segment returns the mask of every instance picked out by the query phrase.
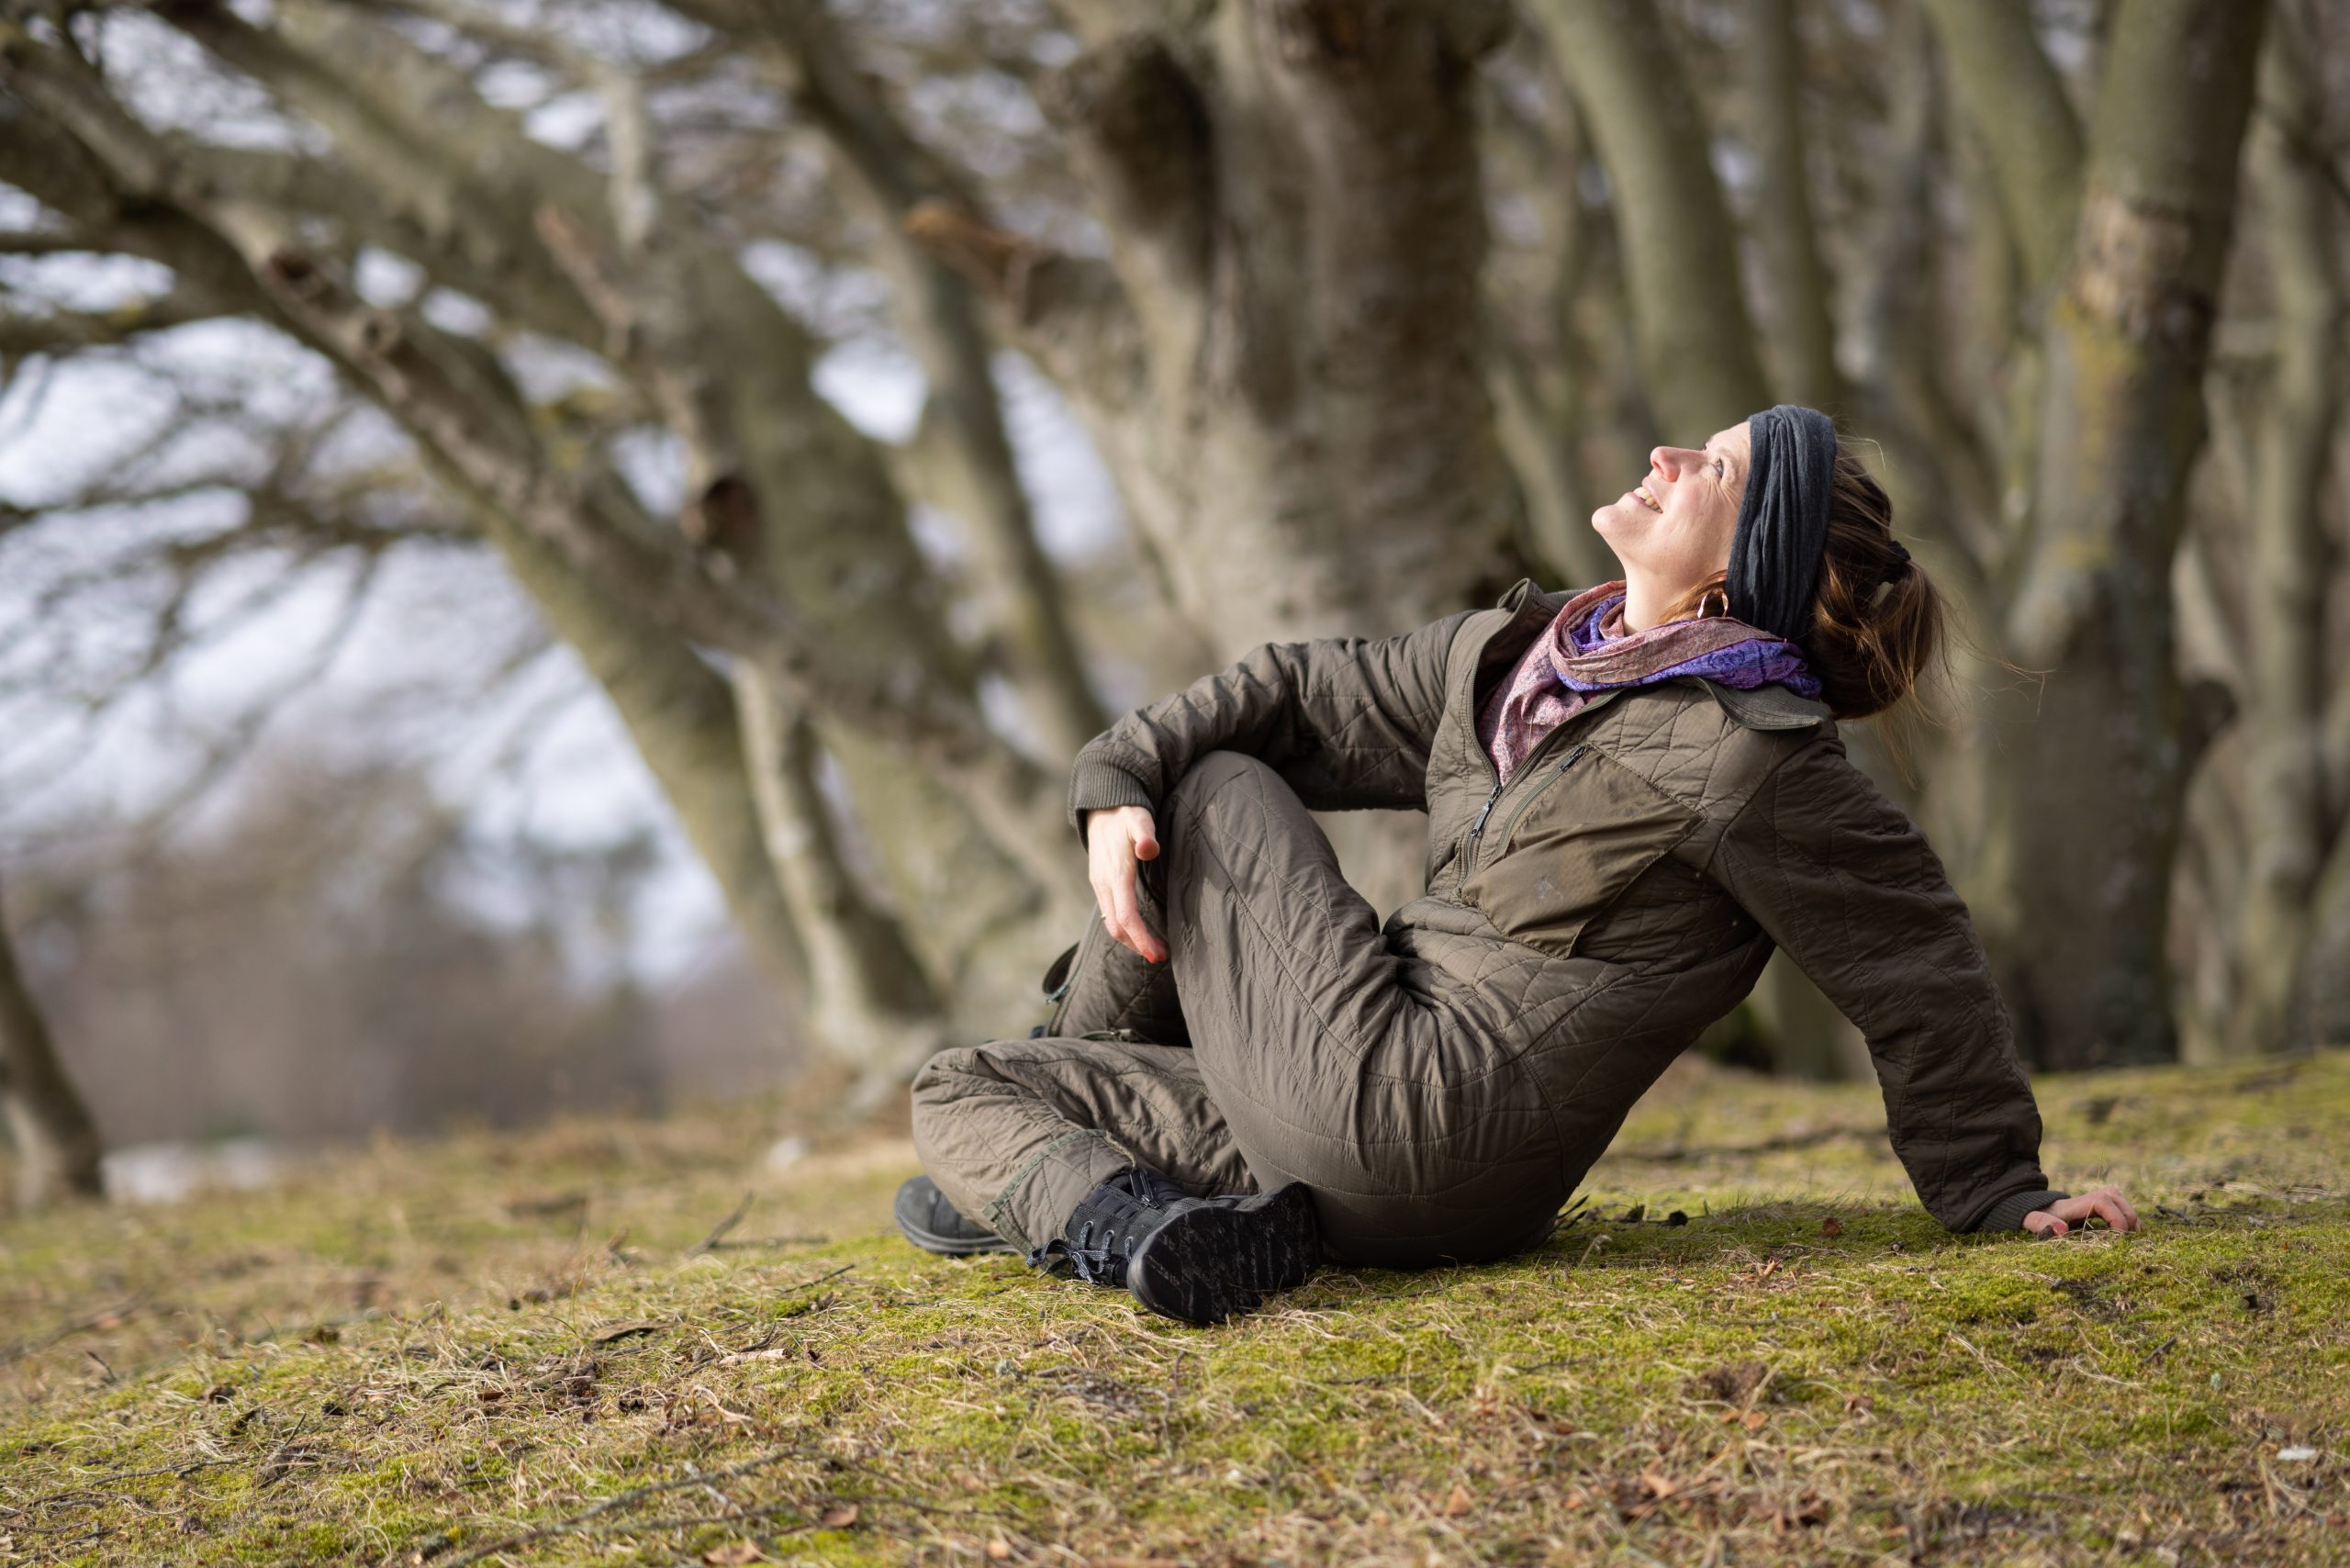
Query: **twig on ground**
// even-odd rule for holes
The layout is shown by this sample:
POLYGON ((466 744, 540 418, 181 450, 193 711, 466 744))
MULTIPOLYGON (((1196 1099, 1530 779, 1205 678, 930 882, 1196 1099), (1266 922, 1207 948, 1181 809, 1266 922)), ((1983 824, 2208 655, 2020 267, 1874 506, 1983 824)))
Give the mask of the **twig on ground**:
POLYGON ((794 1287, 784 1293, 786 1296, 813 1288, 853 1271, 856 1265, 851 1262, 794 1287))
POLYGON ((125 1298, 120 1302, 60 1326, 47 1334, 0 1348, 0 1364, 7 1364, 37 1353, 75 1334, 95 1328, 112 1327, 147 1303, 147 1294, 142 1292, 125 1298))
POLYGON ((708 1234, 685 1255, 691 1257, 715 1249, 725 1236, 734 1228, 745 1215, 752 1204, 754 1195, 751 1191, 746 1190, 736 1206, 715 1225, 708 1234))

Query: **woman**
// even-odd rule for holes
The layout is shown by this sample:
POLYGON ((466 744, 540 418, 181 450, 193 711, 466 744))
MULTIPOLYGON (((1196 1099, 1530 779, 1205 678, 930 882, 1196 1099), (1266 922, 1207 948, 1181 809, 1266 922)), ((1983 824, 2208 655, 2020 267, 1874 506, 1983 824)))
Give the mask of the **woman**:
POLYGON ((1938 595, 1890 532, 1890 502, 1816 409, 1781 404, 1690 449, 1658 447, 1646 482, 1593 515, 1624 577, 1570 596, 1517 584, 1501 602, 1392 638, 1270 645, 1115 724, 1078 756, 1069 801, 1099 903, 1039 1036, 941 1052, 913 1084, 913 1135, 927 1172, 900 1193, 901 1226, 934 1250, 1015 1247, 1039 1266, 1128 1289, 1156 1312, 1215 1322, 1305 1278, 1319 1260, 1405 1268, 1498 1258, 1536 1244, 1636 1100, 1701 1030, 1744 998, 1777 945, 1866 1036, 1884 1090, 1892 1143, 1927 1208, 1951 1230, 2136 1228, 2135 1212, 2110 1187, 2077 1197, 2051 1190, 2037 1163, 2041 1124, 1976 934, 1939 859, 1903 812, 1847 759, 1835 721, 1877 712, 1909 692, 1942 635, 1938 595), (1384 923, 1347 882, 1308 810, 1409 807, 1430 813, 1425 892, 1384 923))

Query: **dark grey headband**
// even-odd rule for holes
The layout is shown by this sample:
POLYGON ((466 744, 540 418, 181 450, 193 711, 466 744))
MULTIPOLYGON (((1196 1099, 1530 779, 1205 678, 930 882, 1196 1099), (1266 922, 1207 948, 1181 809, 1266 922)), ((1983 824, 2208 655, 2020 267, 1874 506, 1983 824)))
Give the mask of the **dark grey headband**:
POLYGON ((1820 411, 1801 405, 1781 404, 1749 418, 1751 456, 1730 553, 1726 584, 1730 615, 1786 640, 1798 642, 1810 626, 1813 598, 1824 550, 1837 440, 1832 420, 1820 411))

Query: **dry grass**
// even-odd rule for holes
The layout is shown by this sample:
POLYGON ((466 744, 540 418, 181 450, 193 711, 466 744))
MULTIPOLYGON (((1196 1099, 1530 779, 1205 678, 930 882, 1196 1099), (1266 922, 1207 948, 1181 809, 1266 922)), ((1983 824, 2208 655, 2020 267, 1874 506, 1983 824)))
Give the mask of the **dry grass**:
POLYGON ((1767 1085, 1690 1064, 1658 1086, 1595 1176, 1586 1215, 1539 1252, 1498 1267, 1416 1275, 1330 1271, 1257 1316, 1205 1332, 1143 1315, 1123 1295, 1036 1275, 1003 1254, 956 1261, 916 1253, 886 1229, 890 1193, 914 1164, 901 1128, 811 1134, 812 1152, 779 1171, 764 1156, 794 1118, 782 1104, 341 1154, 274 1192, 0 1222, 0 1562, 2350 1562, 2350 1054, 2285 1066, 2043 1081, 2051 1170, 2076 1186, 2119 1181, 2151 1221, 2147 1233, 2051 1243, 1946 1236, 1918 1210, 1884 1146, 1873 1092, 1767 1085), (713 1250, 699 1246, 749 1191, 752 1203, 713 1250))

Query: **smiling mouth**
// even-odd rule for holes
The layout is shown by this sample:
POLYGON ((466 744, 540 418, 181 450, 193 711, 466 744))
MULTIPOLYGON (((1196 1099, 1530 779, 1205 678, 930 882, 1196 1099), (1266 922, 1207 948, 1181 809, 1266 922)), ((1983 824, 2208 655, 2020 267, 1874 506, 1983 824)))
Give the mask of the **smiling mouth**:
POLYGON ((1641 504, 1662 515, 1663 508, 1643 484, 1626 493, 1641 504))

